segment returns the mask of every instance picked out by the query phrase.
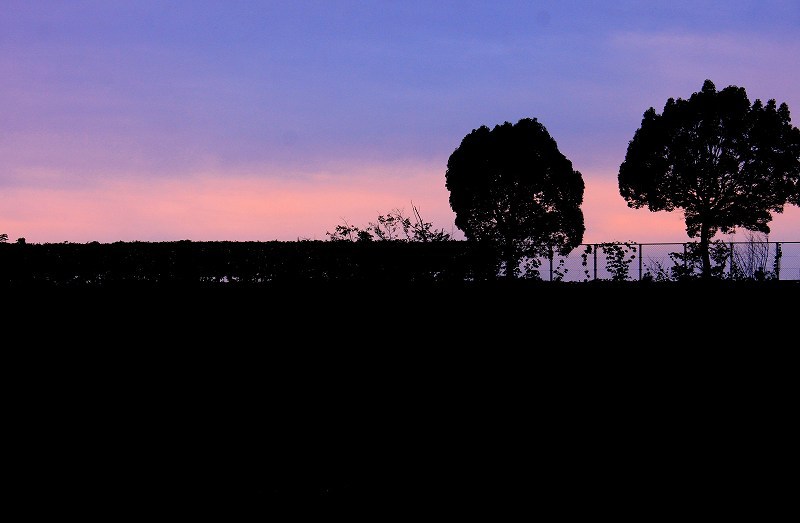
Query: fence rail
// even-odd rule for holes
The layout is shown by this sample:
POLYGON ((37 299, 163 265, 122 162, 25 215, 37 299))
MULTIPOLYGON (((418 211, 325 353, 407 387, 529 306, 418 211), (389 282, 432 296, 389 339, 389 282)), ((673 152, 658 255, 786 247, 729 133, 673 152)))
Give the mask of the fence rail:
MULTIPOLYGON (((604 280, 628 281, 649 279, 663 281, 699 276, 702 268, 699 243, 657 243, 611 242, 607 243, 583 244, 565 256, 544 257, 528 259, 523 268, 524 275, 534 270, 540 278, 555 281, 581 281, 604 280)), ((713 275, 720 278, 766 280, 800 280, 800 242, 775 242, 752 240, 736 242, 714 241, 709 247, 713 275)))

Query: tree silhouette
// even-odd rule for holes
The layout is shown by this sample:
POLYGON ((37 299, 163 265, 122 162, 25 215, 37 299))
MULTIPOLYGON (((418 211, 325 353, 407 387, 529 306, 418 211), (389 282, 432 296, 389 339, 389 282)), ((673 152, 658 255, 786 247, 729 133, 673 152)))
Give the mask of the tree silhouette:
POLYGON ((744 87, 730 86, 718 92, 711 80, 705 80, 701 90, 687 99, 668 99, 660 116, 651 106, 644 114, 641 125, 630 142, 618 175, 620 194, 631 208, 647 207, 651 211, 670 211, 683 208, 687 233, 690 238, 698 237, 704 278, 711 276, 710 241, 717 232, 732 233, 738 227, 769 234, 772 212, 781 213, 786 202, 798 204, 798 178, 800 174, 800 130, 791 125, 789 109, 785 103, 777 106, 775 100, 769 100, 765 106, 759 99, 750 104, 744 87))
POLYGON ((794 184, 794 189, 787 200, 787 202, 795 205, 800 207, 800 177, 796 177, 794 184))
POLYGON ((505 262, 505 276, 513 279, 519 272, 519 262, 525 256, 552 255, 553 249, 565 255, 582 242, 585 227, 581 206, 583 200, 584 184, 581 173, 573 169, 572 163, 558 150, 557 143, 537 119, 525 118, 514 124, 507 122, 490 129, 485 125, 469 133, 448 159, 445 185, 450 192, 449 203, 456 215, 455 224, 469 240, 488 243, 496 249, 499 259, 505 262))

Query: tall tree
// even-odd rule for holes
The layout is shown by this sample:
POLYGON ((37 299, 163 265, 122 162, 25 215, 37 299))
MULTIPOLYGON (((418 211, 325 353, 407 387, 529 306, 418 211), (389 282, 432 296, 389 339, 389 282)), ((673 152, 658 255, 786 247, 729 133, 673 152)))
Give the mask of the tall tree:
POLYGON ((447 164, 446 181, 451 209, 456 213, 455 224, 468 239, 491 244, 505 264, 505 275, 513 279, 518 273, 520 260, 525 256, 552 255, 553 250, 565 255, 582 242, 585 229, 583 214, 580 208, 583 200, 584 184, 581 174, 559 150, 556 142, 536 118, 524 118, 513 124, 506 122, 491 129, 485 125, 470 132, 450 156, 447 164))
POLYGON ((699 247, 702 260, 702 274, 708 278, 712 272, 708 245, 717 232, 733 233, 737 227, 768 234, 773 212, 781 213, 786 202, 798 204, 798 179, 800 175, 800 130, 791 125, 789 109, 785 103, 778 106, 773 98, 764 104, 758 99, 751 104, 744 88, 731 85, 718 92, 712 82, 706 79, 701 90, 687 99, 668 99, 660 116, 651 106, 644 114, 641 125, 630 142, 618 175, 620 194, 631 208, 647 207, 651 212, 683 209, 687 233, 690 238, 699 237, 699 247))

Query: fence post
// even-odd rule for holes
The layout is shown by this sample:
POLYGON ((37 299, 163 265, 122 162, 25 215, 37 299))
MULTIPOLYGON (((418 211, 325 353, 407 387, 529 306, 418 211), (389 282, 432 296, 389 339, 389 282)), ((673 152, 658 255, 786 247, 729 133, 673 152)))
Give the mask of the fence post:
POLYGON ((598 244, 594 244, 594 253, 593 266, 594 264, 593 271, 594 272, 593 279, 596 280, 597 278, 597 248, 598 244))
POLYGON ((776 242, 775 257, 775 266, 776 280, 780 280, 780 261, 782 251, 781 250, 781 246, 780 242, 776 242))
POLYGON ((552 245, 548 245, 549 253, 549 281, 553 282, 553 249, 552 245))
POLYGON ((639 252, 639 275, 638 279, 641 281, 642 280, 643 264, 642 254, 643 250, 643 246, 642 244, 638 244, 639 252))

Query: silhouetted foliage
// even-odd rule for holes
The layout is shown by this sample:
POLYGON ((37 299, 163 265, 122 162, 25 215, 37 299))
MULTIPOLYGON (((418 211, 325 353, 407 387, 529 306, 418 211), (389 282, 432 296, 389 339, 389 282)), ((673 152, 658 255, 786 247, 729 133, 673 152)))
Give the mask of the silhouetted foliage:
POLYGON ((730 257, 730 247, 722 240, 712 240, 705 248, 700 242, 684 244, 684 252, 673 252, 669 255, 673 262, 671 272, 673 280, 685 280, 697 278, 698 274, 702 277, 723 278, 725 274, 725 267, 730 257), (707 269, 705 259, 706 254, 708 258, 709 264, 707 269))
POLYGON ((780 242, 775 244, 775 251, 770 268, 769 264, 770 256, 768 238, 763 235, 750 233, 746 242, 744 242, 744 247, 737 250, 731 249, 730 272, 729 277, 733 279, 762 281, 763 280, 779 278, 779 269, 782 251, 780 242))
POLYGON ((637 256, 638 246, 633 242, 620 242, 607 242, 599 244, 587 245, 581 254, 582 264, 584 268, 585 280, 594 279, 590 273, 588 266, 588 256, 602 252, 606 262, 605 269, 611 276, 610 280, 619 282, 628 280, 630 276, 630 265, 637 256))
POLYGON ((513 124, 506 122, 491 129, 485 126, 475 129, 465 137, 448 159, 445 185, 450 192, 449 203, 456 215, 455 224, 470 241, 485 242, 495 248, 499 262, 504 262, 506 276, 513 279, 518 273, 522 257, 550 256, 553 250, 565 255, 581 243, 585 229, 583 214, 580 208, 583 200, 584 184, 581 173, 573 169, 572 163, 558 150, 557 143, 537 119, 526 118, 513 124))
POLYGON ((791 125, 789 109, 785 103, 777 106, 775 100, 769 100, 766 105, 757 99, 751 104, 743 87, 730 86, 718 92, 711 80, 705 80, 701 90, 687 99, 668 99, 660 116, 652 107, 645 111, 641 125, 630 142, 618 175, 620 194, 631 208, 647 207, 651 211, 684 210, 687 235, 692 238, 698 237, 703 276, 711 278, 713 270, 709 245, 716 232, 731 233, 739 227, 768 234, 773 212, 781 213, 786 202, 798 204, 798 180, 800 176, 800 130, 791 125))
POLYGON ((80 287, 85 286, 120 287, 186 286, 199 287, 252 287, 373 282, 400 284, 427 282, 461 282, 475 279, 485 274, 484 262, 465 241, 395 241, 197 242, 183 240, 174 242, 143 242, 26 244, 0 243, 0 284, 13 287, 36 286, 80 287))
POLYGON ((326 233, 330 241, 358 241, 362 242, 375 241, 435 242, 448 241, 452 239, 450 234, 441 229, 434 229, 432 223, 423 220, 418 208, 412 204, 414 216, 413 220, 406 215, 404 210, 395 208, 386 214, 378 216, 377 221, 369 223, 368 227, 362 229, 356 226, 350 225, 345 219, 343 224, 337 225, 333 232, 326 233))
MULTIPOLYGON (((723 240, 714 240, 709 243, 708 250, 711 266, 710 274, 712 278, 736 281, 754 281, 780 280, 780 267, 783 254, 780 242, 774 243, 774 251, 770 254, 770 243, 765 235, 749 233, 747 241, 727 243, 723 240)), ((669 257, 672 262, 672 266, 666 267, 660 262, 650 261, 642 278, 654 281, 681 281, 697 279, 703 276, 703 260, 701 247, 698 242, 685 243, 683 251, 669 253, 669 257)))
POLYGON ((1 234, 0 235, 0 243, 3 243, 8 241, 8 235, 5 233, 1 234))
MULTIPOLYGON (((302 297, 317 289, 331 289, 338 296, 352 296, 355 289, 380 290, 381 294, 403 288, 418 291, 423 289, 504 288, 522 289, 563 283, 570 288, 583 283, 576 281, 564 281, 568 271, 565 259, 525 258, 522 277, 511 281, 498 277, 496 249, 488 242, 468 241, 339 241, 197 242, 184 240, 171 242, 60 243, 50 244, 0 242, 0 289, 76 288, 133 289, 205 289, 209 288, 285 290, 302 297)), ((652 282, 674 282, 698 279, 700 259, 697 243, 685 244, 681 252, 671 253, 672 267, 663 267, 659 261, 638 262, 642 274, 631 275, 632 264, 640 254, 639 245, 615 242, 589 246, 581 253, 587 281, 610 280, 612 284, 634 284, 638 278, 652 282)), ((782 246, 753 243, 737 251, 734 244, 712 242, 713 274, 721 280, 792 284, 799 284, 791 263, 781 271, 782 246)))
POLYGON ((364 242, 373 240, 372 235, 368 229, 361 229, 358 227, 350 224, 344 219, 343 223, 335 226, 333 233, 329 231, 326 233, 330 241, 336 242, 347 241, 351 242, 360 241, 364 242))

